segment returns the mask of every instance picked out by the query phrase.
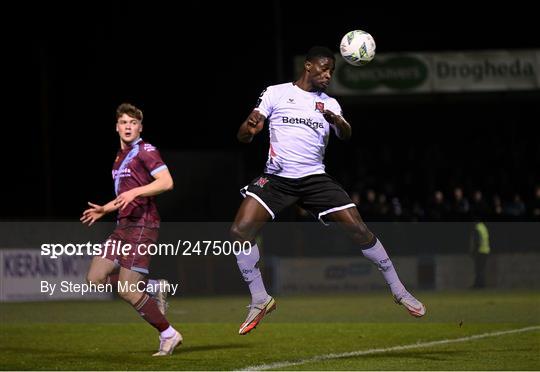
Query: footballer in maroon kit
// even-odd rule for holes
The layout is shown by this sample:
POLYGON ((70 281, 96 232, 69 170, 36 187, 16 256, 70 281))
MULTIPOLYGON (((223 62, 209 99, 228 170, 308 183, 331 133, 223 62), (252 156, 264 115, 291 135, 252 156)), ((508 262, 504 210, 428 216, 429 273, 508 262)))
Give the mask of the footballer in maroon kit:
MULTIPOLYGON (((160 332, 160 349, 154 356, 170 355, 182 341, 182 335, 170 325, 164 316, 165 308, 164 291, 149 292, 137 284, 145 281, 149 270, 150 256, 141 248, 157 241, 160 219, 155 202, 155 196, 173 188, 173 180, 157 149, 140 138, 143 115, 141 110, 131 104, 125 103, 117 107, 116 116, 117 120, 116 129, 120 138, 120 148, 114 163, 112 173, 116 198, 103 206, 88 202, 90 207, 83 212, 82 223, 90 225, 105 215, 118 210, 117 227, 109 237, 104 247, 106 253, 104 257, 94 256, 87 275, 88 282, 98 284, 118 284, 118 294, 133 306, 145 320, 160 332), (123 254, 115 248, 129 246, 129 254, 123 254), (124 288, 137 288, 132 290, 124 288)), ((161 288, 158 284, 147 288, 161 288)))

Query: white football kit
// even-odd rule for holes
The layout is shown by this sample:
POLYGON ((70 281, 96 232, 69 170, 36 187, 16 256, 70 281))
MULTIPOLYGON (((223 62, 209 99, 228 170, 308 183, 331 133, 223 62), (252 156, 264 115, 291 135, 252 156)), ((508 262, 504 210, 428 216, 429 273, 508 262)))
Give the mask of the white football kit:
POLYGON ((257 104, 256 109, 269 120, 270 144, 269 154, 264 173, 276 175, 287 178, 299 178, 311 175, 325 173, 324 159, 325 149, 328 143, 331 125, 324 118, 322 112, 327 109, 338 115, 341 115, 341 107, 335 99, 322 92, 307 92, 292 83, 286 83, 268 87, 261 95, 257 104))

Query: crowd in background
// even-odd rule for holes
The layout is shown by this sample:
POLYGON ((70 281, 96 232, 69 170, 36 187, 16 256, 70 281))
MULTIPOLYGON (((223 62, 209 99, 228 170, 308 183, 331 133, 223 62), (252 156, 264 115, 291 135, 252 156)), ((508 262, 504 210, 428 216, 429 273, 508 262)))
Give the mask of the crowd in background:
MULTIPOLYGON (((540 221, 540 186, 537 186, 531 196, 524 197, 519 193, 514 193, 507 199, 498 194, 485 195, 481 190, 473 190, 469 193, 465 193, 462 187, 456 187, 448 192, 437 190, 424 200, 411 200, 407 197, 397 194, 391 195, 369 188, 365 190, 354 190, 349 193, 364 220, 369 221, 429 221, 433 222, 452 221, 471 221, 475 220, 494 221, 540 221)), ((298 217, 308 217, 307 212, 298 207, 298 217)))
POLYGON ((482 190, 472 190, 468 194, 460 187, 456 187, 451 190, 436 190, 425 200, 411 200, 398 194, 389 196, 385 193, 372 189, 350 191, 351 198, 358 207, 360 213, 365 220, 393 220, 416 221, 457 221, 477 219, 492 220, 523 220, 527 219, 540 220, 540 186, 537 186, 530 195, 523 196, 519 193, 514 193, 507 199, 496 193, 485 195, 482 190))

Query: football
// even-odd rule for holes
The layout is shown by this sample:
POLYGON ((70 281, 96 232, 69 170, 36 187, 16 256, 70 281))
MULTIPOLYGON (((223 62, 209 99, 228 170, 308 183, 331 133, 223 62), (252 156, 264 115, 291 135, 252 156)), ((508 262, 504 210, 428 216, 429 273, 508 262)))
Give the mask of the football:
POLYGON ((344 35, 340 44, 340 52, 345 61, 352 65, 357 66, 365 65, 374 58, 376 50, 376 45, 373 37, 367 32, 360 30, 353 30, 344 35))

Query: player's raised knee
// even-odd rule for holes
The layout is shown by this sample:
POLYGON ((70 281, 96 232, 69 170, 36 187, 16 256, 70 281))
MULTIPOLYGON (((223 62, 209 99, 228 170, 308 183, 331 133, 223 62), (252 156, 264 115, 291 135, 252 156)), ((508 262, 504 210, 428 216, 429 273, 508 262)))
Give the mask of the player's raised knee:
POLYGON ((119 286, 118 291, 118 295, 125 301, 133 304, 139 300, 141 296, 141 292, 137 290, 131 290, 131 287, 136 287, 134 286, 127 286, 123 287, 119 286))
POLYGON ((365 245, 369 244, 375 239, 374 235, 369 229, 366 225, 365 223, 361 222, 356 224, 355 224, 352 230, 354 238, 357 242, 358 244, 365 245))
POLYGON ((371 238, 373 235, 373 233, 372 233, 364 222, 360 222, 355 225, 357 233, 358 234, 364 237, 371 238))
POLYGON ((86 280, 88 284, 93 284, 97 285, 101 284, 105 284, 107 280, 107 278, 108 277, 97 274, 98 273, 89 272, 87 275, 86 280))
POLYGON ((252 233, 249 232, 253 229, 249 229, 249 224, 245 223, 236 223, 236 222, 231 226, 230 231, 230 237, 231 237, 233 241, 238 241, 242 242, 249 241, 253 240, 254 237, 252 233))

